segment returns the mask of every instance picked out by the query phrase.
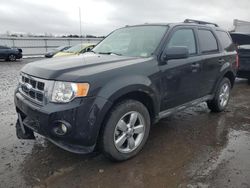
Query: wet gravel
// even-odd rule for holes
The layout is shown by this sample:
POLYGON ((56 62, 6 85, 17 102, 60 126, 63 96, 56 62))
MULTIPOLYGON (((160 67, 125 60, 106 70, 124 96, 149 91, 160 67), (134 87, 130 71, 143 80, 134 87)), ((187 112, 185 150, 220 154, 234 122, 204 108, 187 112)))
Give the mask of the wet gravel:
POLYGON ((87 156, 72 154, 58 148, 39 135, 36 135, 37 140, 18 140, 15 135, 15 123, 17 118, 13 101, 13 95, 18 79, 20 69, 27 63, 35 59, 27 59, 12 63, 0 61, 0 76, 1 80, 0 91, 0 187, 6 188, 11 187, 83 187, 125 187, 155 187, 159 188, 164 187, 176 187, 180 188, 185 187, 191 188, 222 187, 249 188, 250 186, 250 87, 245 80, 238 80, 233 91, 231 100, 227 110, 219 114, 211 113, 207 108, 205 102, 199 105, 178 113, 168 118, 161 121, 156 125, 152 127, 149 140, 141 153, 136 157, 131 160, 121 163, 113 163, 109 161, 100 154, 95 154, 87 156))

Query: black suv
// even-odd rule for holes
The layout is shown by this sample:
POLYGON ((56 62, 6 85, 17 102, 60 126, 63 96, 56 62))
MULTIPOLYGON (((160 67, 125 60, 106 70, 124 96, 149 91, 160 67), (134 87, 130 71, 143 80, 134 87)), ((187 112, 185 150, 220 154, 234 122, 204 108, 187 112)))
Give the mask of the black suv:
POLYGON ((185 20, 185 22, 174 24, 147 24, 125 27, 114 31, 96 46, 92 51, 78 56, 58 58, 40 61, 28 64, 21 70, 20 80, 15 93, 15 104, 19 119, 16 125, 18 138, 27 139, 35 138, 33 132, 39 133, 58 146, 66 150, 76 153, 90 153, 96 148, 100 149, 109 158, 119 161, 126 160, 136 155, 142 148, 148 138, 151 125, 177 111, 202 102, 207 102, 209 108, 214 112, 224 111, 228 103, 231 89, 234 84, 237 66, 236 51, 228 32, 219 28, 216 24, 192 20, 185 20))

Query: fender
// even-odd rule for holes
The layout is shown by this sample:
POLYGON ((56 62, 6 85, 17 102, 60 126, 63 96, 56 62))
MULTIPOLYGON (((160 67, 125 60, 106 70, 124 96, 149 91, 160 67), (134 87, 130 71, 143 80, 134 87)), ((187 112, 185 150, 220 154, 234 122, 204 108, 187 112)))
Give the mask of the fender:
POLYGON ((109 82, 103 87, 102 88, 97 95, 98 96, 104 98, 113 103, 115 101, 119 98, 131 92, 134 92, 139 91, 144 93, 151 97, 152 101, 153 101, 156 112, 157 112, 157 107, 159 106, 160 96, 159 92, 157 88, 148 77, 140 75, 129 75, 131 76, 126 76, 118 78, 119 79, 112 80, 109 82))

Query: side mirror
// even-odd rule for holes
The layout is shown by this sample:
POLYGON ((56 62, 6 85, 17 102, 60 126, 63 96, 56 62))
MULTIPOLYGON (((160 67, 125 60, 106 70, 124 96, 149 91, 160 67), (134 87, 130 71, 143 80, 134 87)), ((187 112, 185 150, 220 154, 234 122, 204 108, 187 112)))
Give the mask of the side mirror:
POLYGON ((173 59, 181 59, 188 58, 189 56, 189 51, 187 47, 172 47, 167 49, 166 49, 163 55, 163 60, 165 61, 173 59))
POLYGON ((94 47, 95 46, 91 46, 87 48, 86 51, 87 52, 91 51, 94 47))

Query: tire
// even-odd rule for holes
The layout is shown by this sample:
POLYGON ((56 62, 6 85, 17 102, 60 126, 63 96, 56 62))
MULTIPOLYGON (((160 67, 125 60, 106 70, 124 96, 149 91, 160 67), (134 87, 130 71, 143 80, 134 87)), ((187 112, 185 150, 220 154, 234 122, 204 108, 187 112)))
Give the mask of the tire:
POLYGON ((250 77, 248 80, 248 84, 250 85, 250 77))
POLYGON ((146 107, 141 103, 137 101, 133 100, 126 100, 113 107, 111 111, 101 134, 100 145, 102 151, 105 156, 114 161, 122 161, 130 159, 136 155, 140 152, 147 140, 149 135, 150 127, 150 116, 148 111, 146 107))
POLYGON ((213 100, 207 102, 208 108, 213 112, 221 112, 225 110, 228 104, 230 98, 231 90, 231 83, 229 79, 225 77, 221 82, 215 94, 215 96, 213 100))
POLYGON ((8 57, 8 60, 12 62, 16 61, 16 55, 12 54, 11 53, 8 57))

